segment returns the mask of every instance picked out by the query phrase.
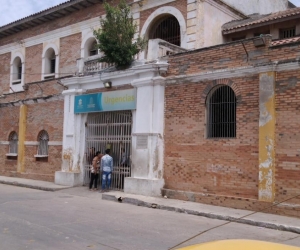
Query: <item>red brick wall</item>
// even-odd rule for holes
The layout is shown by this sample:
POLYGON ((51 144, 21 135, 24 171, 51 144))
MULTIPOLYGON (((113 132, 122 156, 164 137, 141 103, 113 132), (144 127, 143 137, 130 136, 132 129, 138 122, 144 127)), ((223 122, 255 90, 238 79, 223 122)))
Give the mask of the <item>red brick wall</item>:
POLYGON ((300 75, 299 70, 294 70, 292 71, 278 72, 276 82, 276 173, 275 171, 276 179, 275 183, 276 185, 276 199, 280 201, 289 198, 293 195, 299 194, 300 186, 300 135, 299 131, 300 125, 300 75))
MULTIPOLYGON (((14 131, 18 133, 19 133, 19 107, 9 107, 5 108, 1 108, 0 111, 0 141, 8 141, 10 133, 14 131)), ((0 143, 0 175, 7 175, 9 176, 14 174, 17 170, 17 160, 11 160, 7 159, 6 154, 9 153, 9 146, 7 145, 1 145, 0 143)))
MULTIPOLYGON (((36 104, 28 105, 27 125, 26 141, 37 141, 38 135, 41 130, 46 130, 49 135, 49 141, 57 141, 62 142, 63 124, 63 112, 64 114, 63 100, 59 101, 53 101, 45 103, 36 104)), ((25 159, 26 173, 29 178, 53 181, 55 171, 61 170, 61 158, 62 146, 53 146, 49 145, 49 153, 48 162, 40 162, 33 156, 37 154, 37 146, 26 146, 25 155, 25 159)))
POLYGON ((80 33, 69 36, 61 38, 60 43, 60 71, 59 69, 60 76, 72 75, 75 73, 77 69, 76 65, 76 61, 79 57, 80 59, 81 43, 81 33, 80 33))
POLYGON ((237 107, 237 135, 236 139, 209 139, 205 138, 206 123, 205 119, 206 115, 205 100, 201 96, 208 85, 214 85, 210 82, 187 83, 171 86, 173 85, 167 85, 165 95, 166 99, 165 114, 165 158, 164 175, 166 188, 179 190, 255 198, 257 198, 258 190, 257 186, 258 180, 258 124, 259 110, 258 95, 259 91, 258 86, 258 77, 249 77, 245 78, 237 78, 232 80, 239 90, 241 99, 237 107))
POLYGON ((4 94, 3 93, 3 92, 7 92, 9 91, 10 81, 10 69, 11 53, 8 53, 0 55, 0 91, 0 95, 4 94))
POLYGON ((25 83, 35 82, 41 80, 42 66, 42 60, 43 46, 44 45, 40 44, 39 45, 35 45, 30 47, 26 47, 25 72, 25 83))

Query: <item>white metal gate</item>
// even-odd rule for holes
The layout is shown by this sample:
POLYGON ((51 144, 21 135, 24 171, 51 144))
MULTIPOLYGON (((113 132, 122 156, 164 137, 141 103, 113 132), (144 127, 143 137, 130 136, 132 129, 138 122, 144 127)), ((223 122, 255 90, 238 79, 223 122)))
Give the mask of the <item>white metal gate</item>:
MULTIPOLYGON (((114 112, 90 113, 89 112, 86 124, 86 148, 84 184, 88 184, 90 179, 90 172, 89 168, 95 155, 95 152, 99 151, 103 154, 105 154, 105 149, 110 148, 111 153, 109 154, 113 157, 114 167, 112 175, 111 189, 118 190, 123 190, 124 186, 124 177, 131 177, 131 164, 130 160, 131 150, 131 133, 132 115, 131 111, 116 111, 114 112)), ((101 186, 101 172, 98 178, 101 186)))

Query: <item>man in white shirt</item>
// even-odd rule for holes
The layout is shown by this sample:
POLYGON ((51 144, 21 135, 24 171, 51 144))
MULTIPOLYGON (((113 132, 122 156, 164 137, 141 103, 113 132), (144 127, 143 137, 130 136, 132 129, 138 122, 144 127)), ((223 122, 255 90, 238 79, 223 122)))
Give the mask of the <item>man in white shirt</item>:
POLYGON ((113 158, 109 155, 110 153, 110 149, 106 149, 105 154, 101 159, 101 163, 102 179, 102 188, 101 192, 103 192, 107 189, 108 190, 110 186, 111 182, 111 176, 113 169, 113 158))

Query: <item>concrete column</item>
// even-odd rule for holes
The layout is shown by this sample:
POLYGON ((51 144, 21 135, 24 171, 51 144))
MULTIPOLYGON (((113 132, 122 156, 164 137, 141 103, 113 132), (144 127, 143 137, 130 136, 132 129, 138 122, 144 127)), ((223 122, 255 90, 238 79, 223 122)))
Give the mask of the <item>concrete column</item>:
POLYGON ((133 118, 132 161, 132 177, 125 179, 124 188, 124 192, 154 196, 160 196, 164 184, 163 173, 163 155, 164 143, 163 139, 164 121, 164 77, 154 77, 152 78, 142 79, 133 81, 132 85, 137 88, 137 109, 134 114, 133 118))
POLYGON ((27 114, 27 106, 25 105, 21 105, 20 107, 19 126, 18 145, 18 159, 17 172, 20 173, 25 171, 25 148, 26 132, 27 114))
POLYGON ((264 201, 270 202, 274 201, 275 197, 275 124, 276 120, 275 113, 275 72, 268 72, 266 73, 261 73, 259 76, 259 107, 260 111, 259 126, 259 200, 264 201))
POLYGON ((73 186, 77 186, 83 183, 83 169, 84 141, 84 129, 85 115, 78 115, 74 114, 74 103, 75 95, 81 94, 85 93, 85 90, 79 89, 72 89, 70 90, 66 90, 62 93, 64 96, 64 114, 63 137, 62 167, 61 171, 57 171, 55 174, 55 183, 60 185, 73 186))

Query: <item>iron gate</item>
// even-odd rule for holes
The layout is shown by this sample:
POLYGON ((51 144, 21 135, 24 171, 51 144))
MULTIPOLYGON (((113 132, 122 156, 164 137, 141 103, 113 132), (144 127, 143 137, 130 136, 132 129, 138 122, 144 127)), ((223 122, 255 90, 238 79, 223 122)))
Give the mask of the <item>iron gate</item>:
MULTIPOLYGON (((111 182, 111 189, 118 190, 123 190, 124 184, 124 177, 131 177, 131 164, 130 160, 131 150, 131 133, 132 115, 131 111, 116 111, 114 112, 90 113, 88 116, 86 126, 86 150, 84 180, 84 184, 88 184, 90 179, 90 166, 95 155, 95 152, 100 151, 103 155, 106 149, 110 148, 111 153, 110 154, 113 158, 114 167, 111 182)), ((101 178, 99 179, 100 184, 101 186, 101 178)), ((100 173, 99 177, 101 177, 101 173, 100 173)))

